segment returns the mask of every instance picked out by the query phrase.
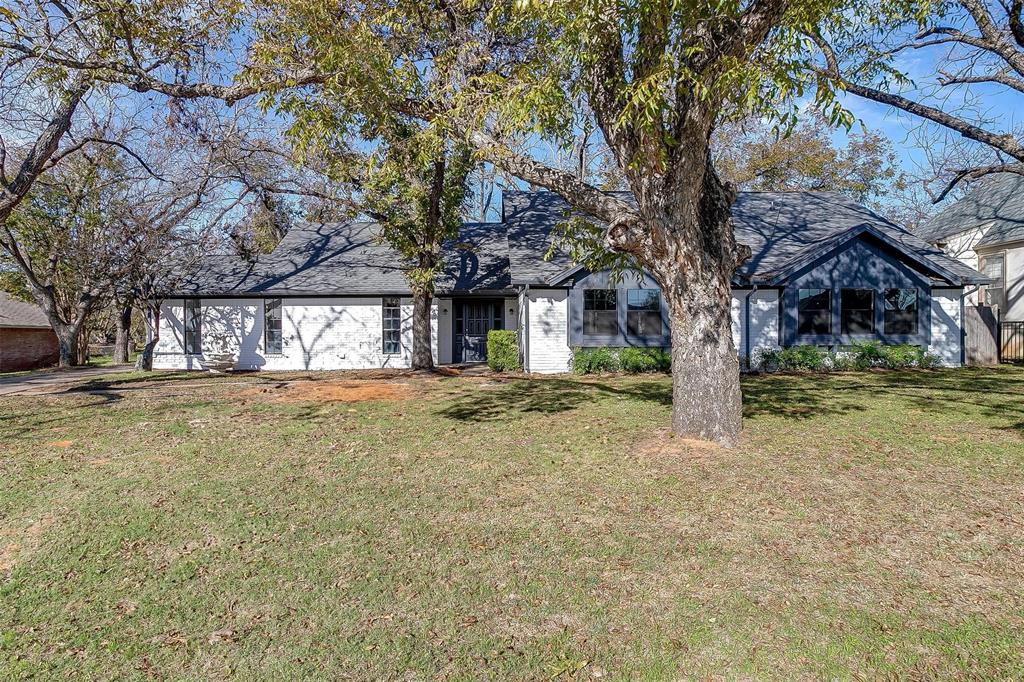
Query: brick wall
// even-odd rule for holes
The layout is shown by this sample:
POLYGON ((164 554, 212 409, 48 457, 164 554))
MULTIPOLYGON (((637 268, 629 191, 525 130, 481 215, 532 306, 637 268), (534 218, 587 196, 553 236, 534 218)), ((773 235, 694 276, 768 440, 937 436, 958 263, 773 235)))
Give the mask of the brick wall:
POLYGON ((48 329, 12 328, 1 328, 0 333, 0 372, 18 371, 50 366, 57 363, 59 355, 57 338, 53 331, 48 329))

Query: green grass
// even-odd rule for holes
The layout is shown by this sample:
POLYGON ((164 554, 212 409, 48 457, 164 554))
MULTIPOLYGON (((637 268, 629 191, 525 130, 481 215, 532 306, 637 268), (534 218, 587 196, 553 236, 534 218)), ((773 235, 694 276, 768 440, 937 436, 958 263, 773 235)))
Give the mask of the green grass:
POLYGON ((303 401, 356 390, 375 391, 385 384, 341 384, 330 374, 293 376, 117 375, 90 383, 89 390, 46 396, 0 398, 0 678, 359 679, 1002 678, 1024 677, 1024 369, 746 377, 746 429, 740 449, 701 448, 668 436, 670 385, 661 376, 527 379, 399 377, 387 384, 394 399, 353 402, 303 401))

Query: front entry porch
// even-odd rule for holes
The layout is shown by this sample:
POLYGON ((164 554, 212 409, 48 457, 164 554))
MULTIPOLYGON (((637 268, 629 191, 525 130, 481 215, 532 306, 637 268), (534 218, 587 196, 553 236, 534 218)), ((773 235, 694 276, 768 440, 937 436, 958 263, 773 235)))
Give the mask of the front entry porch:
POLYGON ((452 359, 453 363, 482 363, 487 361, 487 335, 490 330, 504 330, 504 300, 499 298, 458 298, 452 300, 453 310, 453 346, 452 359))

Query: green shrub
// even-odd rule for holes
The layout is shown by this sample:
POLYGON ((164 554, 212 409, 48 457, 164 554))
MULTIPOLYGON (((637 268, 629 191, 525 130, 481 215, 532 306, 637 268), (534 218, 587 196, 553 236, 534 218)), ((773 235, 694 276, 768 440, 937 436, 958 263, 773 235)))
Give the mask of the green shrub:
POLYGON ((572 371, 577 374, 584 374, 621 371, 629 373, 669 372, 671 364, 671 354, 664 348, 638 348, 634 347, 618 348, 599 347, 597 348, 577 348, 573 349, 572 371))
POLYGON ((771 347, 759 347, 754 350, 750 363, 752 367, 761 371, 772 372, 779 370, 779 357, 782 349, 771 347))
POLYGON ((575 374, 583 374, 618 371, 620 366, 617 354, 614 349, 603 347, 596 348, 578 348, 573 351, 572 369, 575 374))
POLYGON ((824 368, 824 360, 829 354, 816 346, 808 345, 800 345, 786 348, 780 351, 778 357, 779 369, 786 371, 817 371, 824 368))
POLYGON ((666 372, 670 371, 671 361, 671 354, 662 348, 647 348, 628 347, 618 350, 619 363, 622 371, 628 373, 639 373, 666 372))
POLYGON ((510 330, 489 330, 487 337, 487 362, 489 367, 497 372, 516 371, 521 370, 517 332, 510 330))
POLYGON ((853 356, 855 366, 859 369, 865 369, 876 367, 886 366, 886 351, 880 342, 876 341, 867 341, 852 344, 851 352, 853 356))
POLYGON ((764 371, 839 371, 860 370, 879 367, 892 369, 913 368, 932 368, 940 365, 940 359, 918 346, 903 344, 886 346, 876 340, 854 343, 848 350, 828 352, 814 346, 793 346, 785 349, 767 348, 756 348, 753 361, 755 368, 764 371))

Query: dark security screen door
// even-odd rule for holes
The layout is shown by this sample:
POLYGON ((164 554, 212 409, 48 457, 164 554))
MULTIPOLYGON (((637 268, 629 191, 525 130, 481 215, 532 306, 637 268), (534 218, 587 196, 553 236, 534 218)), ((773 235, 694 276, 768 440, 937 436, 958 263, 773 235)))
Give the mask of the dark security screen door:
POLYGON ((486 352, 487 333, 493 329, 502 329, 502 303, 491 301, 467 301, 457 304, 456 309, 454 342, 455 340, 455 362, 485 362, 487 357, 486 352))

